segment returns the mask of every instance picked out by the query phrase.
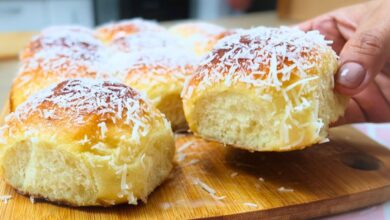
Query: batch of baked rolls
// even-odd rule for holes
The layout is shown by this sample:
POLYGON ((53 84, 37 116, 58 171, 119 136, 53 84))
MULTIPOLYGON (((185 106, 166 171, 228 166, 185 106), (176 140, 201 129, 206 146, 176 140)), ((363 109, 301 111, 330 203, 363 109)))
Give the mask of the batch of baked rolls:
POLYGON ((343 114, 347 100, 333 91, 333 77, 337 68, 337 57, 327 41, 317 32, 305 32, 287 27, 275 28, 260 27, 249 29, 230 30, 211 24, 196 22, 179 24, 167 29, 155 22, 139 19, 132 19, 104 25, 93 30, 76 26, 59 26, 46 29, 32 39, 20 54, 20 70, 12 85, 9 102, 10 111, 1 130, 0 164, 2 177, 20 193, 72 206, 109 206, 123 203, 136 204, 141 200, 146 202, 148 195, 168 177, 172 168, 175 149, 174 131, 187 131, 205 139, 252 151, 291 151, 326 141, 329 124, 335 121, 343 114))

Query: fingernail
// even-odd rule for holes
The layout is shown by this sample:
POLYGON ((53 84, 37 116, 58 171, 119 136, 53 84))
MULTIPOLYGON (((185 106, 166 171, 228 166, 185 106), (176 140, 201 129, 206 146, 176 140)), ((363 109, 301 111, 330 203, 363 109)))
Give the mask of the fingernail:
POLYGON ((364 79, 366 74, 366 71, 363 66, 357 63, 353 62, 350 62, 343 64, 339 70, 336 76, 336 82, 341 85, 347 88, 352 89, 358 88, 360 86, 364 79))

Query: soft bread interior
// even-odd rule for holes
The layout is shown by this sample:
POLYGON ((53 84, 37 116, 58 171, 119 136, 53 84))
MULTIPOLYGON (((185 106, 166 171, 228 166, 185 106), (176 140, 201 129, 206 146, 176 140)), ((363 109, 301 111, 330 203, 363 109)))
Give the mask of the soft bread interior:
POLYGON ((191 129, 196 133, 206 138, 241 147, 249 150, 264 151, 280 151, 289 150, 293 147, 300 148, 305 146, 324 137, 318 124, 318 101, 313 98, 310 93, 305 96, 312 103, 304 109, 296 112, 288 108, 286 104, 285 99, 281 93, 276 91, 272 92, 269 91, 261 94, 251 91, 244 87, 238 87, 236 88, 231 88, 221 91, 206 91, 201 97, 197 97, 193 105, 192 111, 189 115, 191 129), (266 94, 273 99, 265 98, 266 94), (291 117, 287 115, 288 111, 291 117))
POLYGON ((81 160, 71 153, 54 148, 48 144, 43 142, 17 142, 4 153, 3 160, 3 165, 2 169, 5 177, 11 185, 23 193, 27 193, 33 195, 45 198, 52 201, 61 201, 72 204, 88 204, 95 200, 96 190, 89 170, 81 160))

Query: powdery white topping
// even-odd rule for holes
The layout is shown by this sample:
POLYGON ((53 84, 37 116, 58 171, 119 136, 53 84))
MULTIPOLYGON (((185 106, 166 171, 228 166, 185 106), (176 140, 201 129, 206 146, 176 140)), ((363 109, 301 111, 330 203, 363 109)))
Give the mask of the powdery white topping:
POLYGON ((192 54, 188 53, 188 51, 181 49, 177 47, 168 47, 166 48, 159 48, 147 50, 143 50, 139 52, 135 53, 130 53, 128 58, 127 67, 127 71, 119 71, 126 73, 123 77, 131 76, 131 79, 140 82, 145 81, 145 83, 153 83, 147 78, 143 76, 146 74, 153 74, 155 83, 163 82, 167 83, 166 75, 169 74, 175 78, 180 79, 184 81, 186 77, 192 74, 195 66, 198 62, 198 59, 192 54), (144 68, 149 69, 146 73, 144 68), (127 75, 128 72, 132 75, 127 75))
MULTIPOLYGON (((111 81, 84 79, 71 79, 51 86, 30 97, 26 102, 19 106, 13 114, 20 120, 25 120, 31 115, 36 113, 41 117, 47 120, 51 120, 53 115, 55 120, 60 120, 64 118, 71 123, 84 124, 84 117, 93 114, 100 116, 98 123, 101 133, 103 139, 107 131, 106 122, 116 123, 120 119, 127 125, 131 125, 133 129, 132 136, 134 140, 139 141, 140 136, 145 136, 149 128, 150 118, 155 114, 148 108, 149 104, 141 94, 131 88, 119 83, 111 81), (45 118, 42 108, 52 111, 50 118, 45 118)), ((83 142, 89 142, 88 137, 84 137, 85 140, 80 140, 83 142)))
POLYGON ((198 64, 198 59, 187 51, 177 47, 168 47, 166 48, 159 48, 147 50, 139 51, 141 52, 131 54, 129 61, 130 61, 129 66, 135 67, 140 66, 156 66, 173 68, 191 66, 198 64))
MULTIPOLYGON (((239 30, 234 34, 226 37, 217 43, 213 51, 204 58, 200 63, 200 67, 193 78, 201 79, 197 89, 202 89, 216 82, 222 81, 229 85, 240 82, 259 87, 264 86, 270 86, 279 89, 284 81, 290 80, 292 71, 301 78, 306 78, 308 70, 315 67, 313 63, 320 63, 320 53, 327 49, 327 45, 331 42, 324 39, 324 36, 320 35, 318 31, 311 31, 306 33, 300 30, 286 27, 276 28, 257 27, 249 30, 239 30)), ((188 81, 183 94, 188 98, 192 92, 191 86, 188 81)))
POLYGON ((41 31, 41 33, 33 37, 26 48, 22 51, 21 55, 21 59, 28 59, 37 52, 41 50, 46 50, 50 48, 57 47, 92 47, 96 43, 100 43, 94 38, 92 30, 83 27, 77 26, 52 26, 54 27, 47 28, 41 31))
POLYGON ((132 52, 141 50, 158 48, 175 47, 179 47, 183 48, 186 47, 182 43, 180 39, 172 35, 167 32, 160 32, 147 31, 143 32, 140 32, 130 35, 118 38, 113 41, 110 46, 122 51, 127 52, 132 52))
POLYGON ((24 72, 40 70, 45 74, 50 73, 61 76, 65 74, 68 76, 80 74, 80 68, 84 68, 83 73, 100 73, 103 66, 104 66, 103 61, 107 60, 108 56, 107 50, 100 41, 99 41, 91 34, 87 34, 83 32, 76 31, 62 30, 58 27, 58 31, 44 31, 33 40, 29 48, 33 51, 33 56, 23 63, 19 72, 24 72))
POLYGON ((136 32, 145 31, 164 31, 166 30, 155 21, 153 20, 147 20, 140 18, 134 18, 132 19, 125 19, 118 22, 113 22, 105 24, 101 26, 97 29, 97 32, 101 32, 103 34, 107 33, 111 35, 112 40, 132 34, 136 32))

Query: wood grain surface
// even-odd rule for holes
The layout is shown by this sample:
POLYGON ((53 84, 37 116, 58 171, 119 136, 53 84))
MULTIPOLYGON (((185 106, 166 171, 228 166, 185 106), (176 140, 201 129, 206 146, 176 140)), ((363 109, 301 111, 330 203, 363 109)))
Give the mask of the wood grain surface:
POLYGON ((71 208, 37 200, 33 204, 29 198, 18 194, 1 179, 0 184, 0 195, 12 195, 12 199, 7 203, 0 203, 0 211, 1 219, 137 219, 178 219, 201 218, 244 219, 275 218, 297 219, 330 215, 379 203, 390 199, 390 151, 381 146, 350 126, 331 129, 330 142, 312 147, 305 150, 283 153, 252 153, 197 138, 190 134, 176 134, 176 165, 169 179, 151 194, 147 203, 136 206, 124 205, 109 208, 99 207, 71 208), (207 192, 215 190, 214 194, 207 192))

